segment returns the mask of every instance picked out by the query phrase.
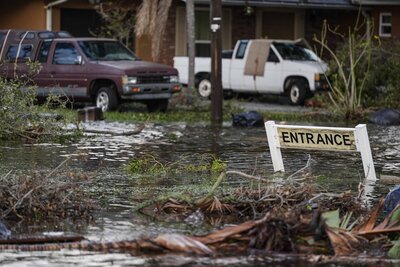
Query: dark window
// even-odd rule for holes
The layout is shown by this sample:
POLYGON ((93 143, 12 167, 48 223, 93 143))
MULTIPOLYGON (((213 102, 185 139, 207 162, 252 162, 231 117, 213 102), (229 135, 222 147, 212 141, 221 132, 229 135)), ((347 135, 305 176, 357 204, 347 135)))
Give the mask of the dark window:
POLYGON ((245 54, 246 48, 248 44, 248 41, 241 41, 241 43, 240 43, 237 51, 236 54, 235 58, 238 59, 243 59, 245 54))
POLYGON ((274 45, 281 57, 285 60, 289 60, 310 61, 315 61, 315 58, 308 52, 306 48, 303 47, 293 43, 274 43, 274 45))
POLYGON ((231 59, 232 59, 233 51, 234 50, 223 50, 222 53, 222 58, 231 59))
POLYGON ((39 32, 38 35, 40 39, 53 39, 58 37, 59 38, 69 38, 73 36, 69 33, 65 31, 55 32, 47 31, 43 31, 45 32, 39 32))
POLYGON ((99 14, 95 10, 87 9, 77 9, 61 8, 60 15, 61 30, 66 31, 70 33, 76 37, 84 37, 93 36, 93 33, 99 32, 99 29, 101 25, 101 18, 99 14))
POLYGON ((196 57, 210 57, 211 53, 211 42, 210 25, 209 12, 204 10, 196 10, 195 13, 196 20, 195 21, 195 41, 196 57))
POLYGON ((35 34, 32 32, 24 32, 22 33, 21 33, 19 37, 21 38, 19 39, 33 39, 35 38, 35 34))
POLYGON ((38 34, 39 38, 44 39, 48 39, 57 37, 55 35, 55 33, 51 32, 39 32, 38 34))
POLYGON ((383 37, 389 37, 391 36, 392 28, 392 14, 390 13, 380 13, 380 20, 379 31, 379 35, 383 37))
POLYGON ((15 45, 10 45, 6 55, 6 59, 11 60, 16 59, 18 56, 18 59, 29 58, 31 55, 32 47, 34 47, 30 44, 23 44, 19 45, 17 44, 13 44, 15 45))
POLYGON ((196 56, 199 57, 210 57, 211 53, 211 47, 209 43, 196 43, 195 46, 196 52, 196 56))
POLYGON ((279 62, 279 59, 275 53, 271 48, 269 51, 269 53, 267 61, 270 62, 279 62))
POLYGON ((135 60, 137 56, 120 43, 116 41, 79 41, 79 45, 82 50, 88 58, 89 60, 100 61, 108 61, 129 60, 135 60))
POLYGON ((0 50, 2 48, 5 37, 6 34, 2 33, 0 33, 0 50))
POLYGON ((50 40, 45 40, 47 41, 43 41, 41 44, 38 55, 38 61, 42 63, 48 62, 47 61, 49 53, 49 51, 52 41, 50 40))
POLYGON ((59 31, 61 32, 57 32, 57 37, 64 38, 68 38, 73 37, 69 32, 65 31, 59 31))
POLYGON ((57 43, 56 46, 53 59, 53 64, 71 65, 78 64, 79 60, 79 55, 77 50, 73 44, 71 43, 57 43))

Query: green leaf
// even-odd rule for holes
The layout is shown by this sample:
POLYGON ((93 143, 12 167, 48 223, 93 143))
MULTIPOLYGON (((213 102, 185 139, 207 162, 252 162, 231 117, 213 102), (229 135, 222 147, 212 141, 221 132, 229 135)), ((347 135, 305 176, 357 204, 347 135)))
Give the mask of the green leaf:
POLYGON ((395 222, 399 223, 400 221, 400 205, 396 206, 396 207, 394 211, 393 211, 389 221, 390 223, 395 222))
POLYGON ((393 259, 400 259, 400 245, 397 241, 388 252, 388 257, 392 258, 393 259))
POLYGON ((326 225, 327 225, 330 227, 339 228, 340 222, 339 213, 339 209, 332 211, 330 211, 322 213, 322 217, 325 221, 326 225))

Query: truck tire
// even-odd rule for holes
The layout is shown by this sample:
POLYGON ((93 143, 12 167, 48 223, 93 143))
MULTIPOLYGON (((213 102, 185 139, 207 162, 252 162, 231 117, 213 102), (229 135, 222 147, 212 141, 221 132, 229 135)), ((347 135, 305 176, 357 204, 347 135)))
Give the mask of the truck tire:
POLYGON ((169 100, 167 99, 160 99, 156 100, 151 100, 147 102, 146 103, 148 112, 158 112, 156 111, 162 112, 166 112, 168 108, 169 100))
POLYGON ((95 100, 96 106, 100 108, 103 112, 111 110, 115 110, 118 106, 118 98, 115 91, 112 87, 102 87, 97 91, 95 100))
POLYGON ((290 83, 290 84, 287 92, 289 97, 290 103, 294 105, 303 105, 305 101, 307 93, 307 89, 305 83, 302 81, 298 79, 294 80, 290 83))
POLYGON ((200 78, 200 81, 197 87, 198 92, 201 97, 204 98, 210 98, 211 94, 211 82, 209 77, 208 75, 200 78))

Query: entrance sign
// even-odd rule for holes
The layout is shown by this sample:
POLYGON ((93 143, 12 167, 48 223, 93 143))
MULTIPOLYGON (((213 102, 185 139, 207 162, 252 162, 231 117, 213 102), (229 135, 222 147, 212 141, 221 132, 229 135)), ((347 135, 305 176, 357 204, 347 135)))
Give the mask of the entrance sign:
POLYGON ((376 176, 370 147, 366 125, 362 124, 358 125, 354 128, 328 127, 301 126, 289 125, 278 125, 273 121, 267 121, 265 124, 270 151, 275 172, 281 171, 284 172, 284 167, 281 154, 281 148, 301 149, 346 151, 355 152, 360 152, 363 164, 364 172, 367 180, 376 180, 376 176))

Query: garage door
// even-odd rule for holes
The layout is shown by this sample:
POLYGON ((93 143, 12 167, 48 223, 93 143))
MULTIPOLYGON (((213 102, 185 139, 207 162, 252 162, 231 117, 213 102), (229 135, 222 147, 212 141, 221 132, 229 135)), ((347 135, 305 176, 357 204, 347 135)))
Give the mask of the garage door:
POLYGON ((97 14, 95 10, 79 9, 71 9, 61 8, 61 30, 70 32, 73 36, 78 37, 84 37, 93 36, 92 32, 97 32, 101 24, 101 17, 97 14))

